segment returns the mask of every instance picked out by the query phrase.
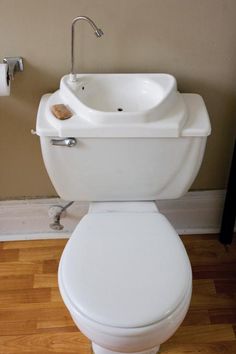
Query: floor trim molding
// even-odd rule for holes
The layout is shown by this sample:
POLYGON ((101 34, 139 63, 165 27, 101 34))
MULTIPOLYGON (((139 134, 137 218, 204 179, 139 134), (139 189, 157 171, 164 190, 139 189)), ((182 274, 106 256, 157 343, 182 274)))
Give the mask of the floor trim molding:
MULTIPOLYGON (((49 208, 54 205, 64 205, 67 203, 57 198, 50 198, 46 199, 37 199, 4 201, 0 201, 0 241, 11 240, 28 240, 39 239, 66 238, 70 236, 80 219, 87 213, 88 207, 88 203, 84 203, 77 202, 68 209, 61 222, 65 228, 61 231, 54 231, 50 229, 49 225, 51 221, 48 214, 49 208)), ((160 212, 166 216, 176 229, 179 234, 195 234, 218 233, 219 231, 225 195, 225 191, 220 190, 214 191, 198 191, 188 192, 184 197, 174 200, 166 200, 157 202, 160 212)))

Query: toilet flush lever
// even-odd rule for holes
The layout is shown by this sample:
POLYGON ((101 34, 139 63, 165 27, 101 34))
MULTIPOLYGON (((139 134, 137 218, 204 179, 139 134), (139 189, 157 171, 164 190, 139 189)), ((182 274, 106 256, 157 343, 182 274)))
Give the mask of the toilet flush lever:
POLYGON ((65 138, 63 139, 51 139, 51 144, 57 146, 70 147, 74 147, 77 143, 76 139, 74 138, 65 138))

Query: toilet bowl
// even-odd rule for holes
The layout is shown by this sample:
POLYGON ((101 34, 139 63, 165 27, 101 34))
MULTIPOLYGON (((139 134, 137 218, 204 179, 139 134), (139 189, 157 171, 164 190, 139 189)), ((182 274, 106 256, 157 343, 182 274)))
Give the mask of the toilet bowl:
POLYGON ((161 343, 167 340, 176 330, 184 318, 188 309, 191 297, 192 281, 191 266, 183 245, 177 233, 168 221, 157 209, 154 203, 93 203, 88 214, 81 220, 66 246, 60 261, 58 276, 61 295, 74 321, 81 331, 92 341, 94 354, 142 353, 147 354, 153 354, 157 352, 161 343))

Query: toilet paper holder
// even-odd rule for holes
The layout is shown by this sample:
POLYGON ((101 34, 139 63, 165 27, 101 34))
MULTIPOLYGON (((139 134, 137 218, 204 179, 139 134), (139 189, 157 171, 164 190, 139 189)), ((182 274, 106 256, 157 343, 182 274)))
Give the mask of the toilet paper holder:
POLYGON ((22 57, 5 57, 2 62, 8 65, 8 76, 7 78, 9 84, 9 81, 14 80, 14 74, 17 72, 21 72, 24 70, 23 59, 22 57))

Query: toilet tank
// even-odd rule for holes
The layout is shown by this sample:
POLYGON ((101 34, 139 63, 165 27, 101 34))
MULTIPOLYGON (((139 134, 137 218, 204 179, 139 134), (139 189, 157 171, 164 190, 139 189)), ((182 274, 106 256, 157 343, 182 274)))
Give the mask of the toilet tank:
POLYGON ((173 119, 168 121, 163 118, 157 122, 139 123, 131 125, 123 124, 113 126, 105 124, 95 125, 84 121, 78 117, 64 121, 57 120, 50 111, 51 105, 58 101, 56 97, 57 93, 42 96, 38 113, 36 131, 40 138, 43 159, 49 176, 59 196, 64 200, 83 201, 133 201, 167 199, 180 197, 187 192, 197 175, 203 159, 207 138, 211 129, 208 114, 204 103, 200 95, 190 94, 180 94, 186 110, 186 119, 183 125, 176 130, 173 129, 173 119), (72 137, 76 139, 76 146, 70 147, 53 145, 53 141, 67 138, 72 137))

